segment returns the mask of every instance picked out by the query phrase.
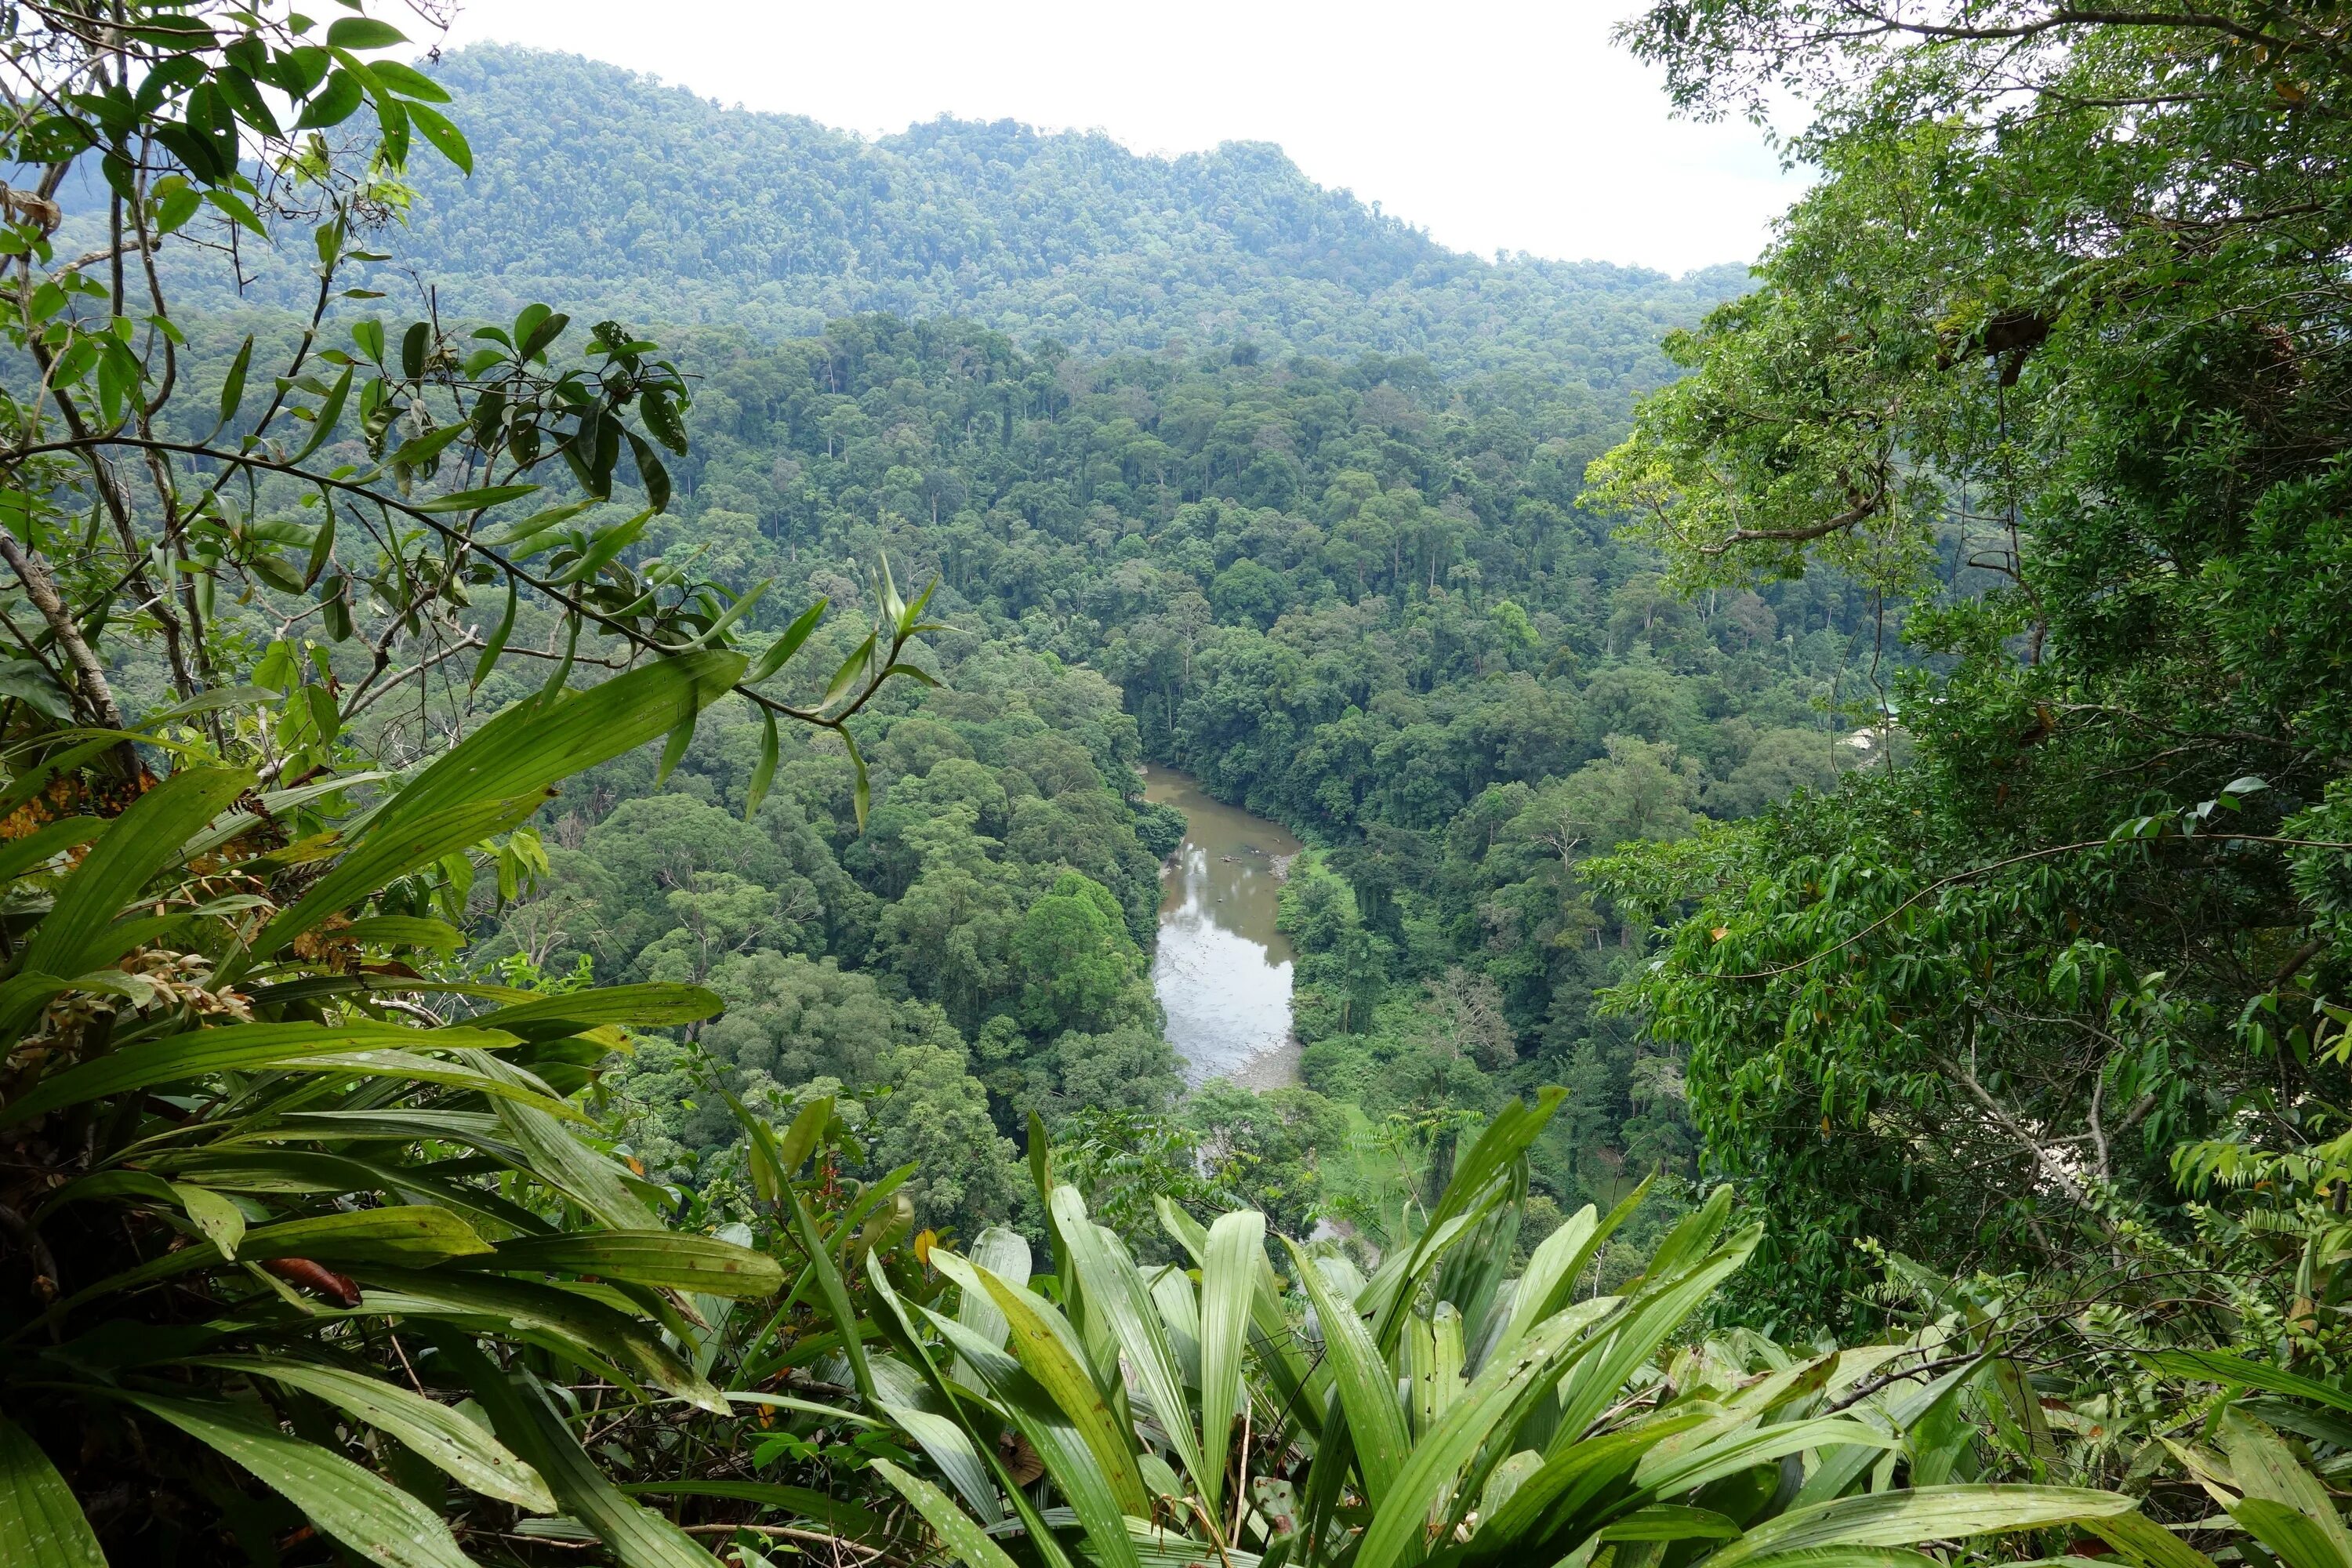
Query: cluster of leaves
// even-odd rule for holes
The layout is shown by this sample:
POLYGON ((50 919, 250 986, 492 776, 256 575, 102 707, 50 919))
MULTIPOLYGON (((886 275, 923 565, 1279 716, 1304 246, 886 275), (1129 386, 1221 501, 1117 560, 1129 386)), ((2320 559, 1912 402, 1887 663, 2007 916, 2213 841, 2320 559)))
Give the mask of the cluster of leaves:
POLYGON ((2174 1177, 2185 1140, 2307 1160, 2341 1133, 2340 995, 2352 963, 2336 912, 2351 855, 2341 801, 2351 752, 2341 617, 2317 609, 2345 581, 2342 261, 2352 243, 2341 199, 2352 142, 2334 105, 2347 63, 2336 10, 2259 5, 2088 12, 2014 0, 1899 7, 1805 3, 1656 5, 1628 27, 1690 107, 1744 108, 1792 79, 1818 96, 1804 149, 1826 177, 1787 217, 1756 293, 1677 343, 1692 374, 1643 405, 1633 439, 1595 468, 1597 497, 1630 509, 1690 586, 1836 567, 1913 605, 1906 632, 1947 668, 1900 675, 1889 706, 1916 744, 1918 765, 1675 847, 1622 855, 1605 879, 1617 898, 1672 921, 1665 959, 1621 998, 1689 1058, 1691 1109, 1721 1170, 1769 1183, 1769 1229, 1749 1310, 1837 1321, 1865 1307, 1861 1237, 1957 1267, 2086 1278, 2122 1214, 2185 1246, 2199 1222, 2174 1177), (1920 568, 1953 538, 1998 581, 1993 593, 1953 596, 1920 568))

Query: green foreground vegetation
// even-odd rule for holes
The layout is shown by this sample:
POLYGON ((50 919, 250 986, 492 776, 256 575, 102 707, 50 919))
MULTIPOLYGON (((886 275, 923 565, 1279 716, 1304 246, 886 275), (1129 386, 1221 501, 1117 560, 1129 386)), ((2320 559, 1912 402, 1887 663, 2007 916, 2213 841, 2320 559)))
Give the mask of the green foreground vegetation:
POLYGON ((2352 26, 2330 6, 2086 14, 2013 0, 1674 0, 1622 29, 1690 112, 1762 110, 1801 88, 1820 185, 1787 216, 1752 285, 1458 258, 1253 148, 1160 164, 1077 140, 940 122, 875 149, 515 50, 416 66, 381 18, 135 0, 8 12, 7 375, 0 389, 0 1562, 180 1563, 865 1563, 1877 1568, 2105 1560, 2141 1568, 2352 1568, 2347 975, 2352 876, 2342 416, 2352 26), (1150 981, 1160 865, 1184 825, 1139 794, 1149 759, 1307 841, 1285 886, 1302 1084, 1186 1086, 1150 981), (562 248, 687 166, 721 247, 562 248), (587 182, 539 110, 597 93, 630 178, 587 182), (585 308, 648 315, 671 277, 759 307, 646 333, 585 308), (1140 236, 1171 276, 1118 271, 1140 236), (1078 283, 1018 258, 1088 257, 1078 283))

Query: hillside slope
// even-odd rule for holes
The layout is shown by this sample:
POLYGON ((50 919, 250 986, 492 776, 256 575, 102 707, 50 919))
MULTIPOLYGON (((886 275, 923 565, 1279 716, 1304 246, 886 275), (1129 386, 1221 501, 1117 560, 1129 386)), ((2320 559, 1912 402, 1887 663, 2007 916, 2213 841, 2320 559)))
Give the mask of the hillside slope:
MULTIPOLYGON (((1042 133, 1018 123, 937 121, 874 142, 800 117, 731 110, 607 64, 515 47, 483 47, 451 53, 436 67, 477 153, 469 181, 436 160, 417 161, 418 198, 408 226, 384 247, 439 287, 443 310, 507 315, 533 299, 605 309, 646 323, 738 323, 763 337, 803 335, 852 311, 965 316, 1027 342, 1045 334, 1097 353, 1250 342, 1344 358, 1367 351, 1425 353, 1442 374, 1515 369, 1634 392, 1670 374, 1654 347, 1663 331, 1744 285, 1744 268, 1723 267, 1681 279, 1601 263, 1481 259, 1446 249, 1407 224, 1309 180, 1274 146, 1247 142, 1171 159, 1136 155, 1100 133, 1042 133)), ((308 297, 299 256, 261 262, 250 302, 290 305, 308 297)))

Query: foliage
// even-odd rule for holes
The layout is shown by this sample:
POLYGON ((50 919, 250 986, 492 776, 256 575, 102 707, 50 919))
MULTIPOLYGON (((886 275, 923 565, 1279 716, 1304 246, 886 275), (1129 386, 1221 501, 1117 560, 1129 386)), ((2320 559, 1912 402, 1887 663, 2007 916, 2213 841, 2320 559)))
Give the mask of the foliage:
MULTIPOLYGON (((1884 1548, 2066 1523, 2110 1541, 2138 1563, 2149 1548, 2130 1499, 2063 1486, 1947 1485, 1971 1451, 1942 1421, 1960 1387, 1989 1379, 1984 1360, 1896 1402, 1916 1344, 1794 1357, 1756 1338, 1657 1355, 1664 1342, 1753 1248, 1754 1228, 1726 1232, 1730 1194, 1722 1189, 1666 1237, 1623 1296, 1578 1299, 1588 1263, 1632 1205, 1604 1218, 1590 1207, 1543 1240, 1517 1278, 1505 1273, 1527 1181, 1525 1152, 1559 1100, 1555 1090, 1533 1109, 1514 1102, 1472 1143, 1419 1237, 1397 1245, 1369 1280, 1345 1259, 1285 1245, 1291 1286, 1271 1267, 1263 1214, 1231 1210, 1204 1226, 1163 1199, 1161 1221, 1192 1264, 1143 1268, 1041 1160, 1039 1187, 1052 1218, 1054 1276, 1036 1278, 1028 1244, 1007 1231, 982 1236, 969 1258, 935 1247, 929 1259, 958 1289, 955 1310, 902 1301, 876 1266, 877 1317, 909 1406, 894 1415, 923 1446, 955 1495, 890 1465, 876 1466, 961 1562, 989 1568, 1013 1560, 994 1534, 1044 1563, 1066 1563, 1071 1531, 1087 1557, 1110 1563, 1242 1558, 1308 1563, 1547 1561, 1628 1542, 1727 1562, 1797 1563, 1832 1548, 1884 1548), (1059 1506, 1041 1507, 1021 1483, 1034 1472, 1059 1506)), ((2333 1529, 2334 1509, 2307 1479, 2285 1511, 2333 1529)))
POLYGON ((1672 924, 1665 961, 1622 994, 1687 1060, 1692 1115, 1722 1172, 1769 1180, 1768 1234, 1747 1311, 1846 1320, 1870 1265, 1856 1237, 1957 1267, 2085 1276, 2121 1214, 2184 1246, 2199 1223, 2173 1183, 2172 1151, 2193 1139, 2302 1157, 2341 1133, 2337 1005, 2348 961, 2335 912, 2347 865, 2342 620, 2311 606, 2342 589, 2343 214, 2332 197, 2344 170, 2342 36, 2333 16, 2258 5, 2095 15, 2005 0, 1880 10, 1805 4, 1655 5, 1628 27, 1688 107, 1747 107, 1773 81, 1803 81, 1819 112, 1800 147, 1826 177, 1786 218, 1758 290, 1673 345, 1693 374, 1643 405, 1632 439, 1593 469, 1596 500, 1630 509, 1685 586, 1722 585, 1835 566, 1910 609, 1905 634, 1937 662, 1892 672, 1877 730, 1903 729, 1916 763, 1677 847, 1622 854, 1599 885, 1672 924))

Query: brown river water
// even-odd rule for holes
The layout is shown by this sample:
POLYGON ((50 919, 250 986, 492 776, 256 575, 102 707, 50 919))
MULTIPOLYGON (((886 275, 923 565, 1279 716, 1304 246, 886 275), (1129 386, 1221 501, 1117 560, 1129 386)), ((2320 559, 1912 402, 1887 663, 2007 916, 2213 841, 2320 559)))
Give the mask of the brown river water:
POLYGON ((1174 805, 1187 816, 1189 832, 1161 875, 1162 891, 1153 981, 1167 1018, 1166 1036, 1184 1061, 1191 1082, 1226 1076, 1261 1089, 1297 1082, 1297 1047, 1290 1040, 1293 949, 1276 927, 1279 886, 1302 845, 1280 826, 1208 797, 1187 774, 1157 766, 1146 767, 1145 798, 1174 805))

